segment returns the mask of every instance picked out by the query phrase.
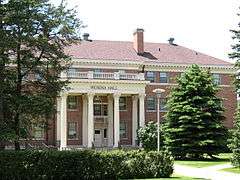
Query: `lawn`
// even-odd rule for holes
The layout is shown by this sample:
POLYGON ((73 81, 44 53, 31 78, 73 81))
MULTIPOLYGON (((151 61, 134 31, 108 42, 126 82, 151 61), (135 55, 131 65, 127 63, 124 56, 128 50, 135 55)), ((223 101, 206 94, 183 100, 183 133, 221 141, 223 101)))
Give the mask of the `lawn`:
POLYGON ((180 165, 184 165, 193 167, 200 168, 211 166, 223 164, 228 163, 231 155, 231 153, 223 153, 216 157, 220 158, 215 160, 210 159, 198 160, 199 161, 193 160, 176 160, 175 163, 180 165))
POLYGON ((183 176, 179 175, 173 174, 173 176, 169 178, 160 178, 146 179, 144 180, 207 180, 205 179, 199 178, 195 178, 183 176))
POLYGON ((230 168, 226 168, 221 170, 221 171, 225 171, 233 173, 237 173, 240 174, 240 168, 234 167, 230 168))

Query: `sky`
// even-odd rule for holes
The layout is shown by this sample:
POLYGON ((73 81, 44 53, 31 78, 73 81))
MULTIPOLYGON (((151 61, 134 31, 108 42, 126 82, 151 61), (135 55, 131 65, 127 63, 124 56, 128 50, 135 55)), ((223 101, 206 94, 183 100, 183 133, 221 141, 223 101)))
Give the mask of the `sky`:
MULTIPOLYGON (((82 29, 82 33, 89 33, 92 40, 106 40, 129 41, 133 41, 133 33, 136 28, 142 28, 145 30, 144 35, 144 41, 149 42, 154 42, 165 43, 170 37, 174 37, 177 44, 224 60, 231 61, 228 57, 228 55, 231 51, 231 45, 233 44, 232 35, 229 30, 232 29, 236 29, 240 19, 236 14, 240 12, 238 8, 240 5, 240 0, 66 0, 69 8, 77 6, 76 9, 79 17, 87 27, 82 29)), ((55 4, 59 4, 62 0, 49 0, 55 4)))

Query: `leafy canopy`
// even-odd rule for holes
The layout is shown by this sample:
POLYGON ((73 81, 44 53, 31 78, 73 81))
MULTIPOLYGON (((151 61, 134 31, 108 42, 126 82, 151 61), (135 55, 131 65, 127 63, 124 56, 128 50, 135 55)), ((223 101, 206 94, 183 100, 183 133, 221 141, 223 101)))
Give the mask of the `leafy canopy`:
POLYGON ((52 118, 55 111, 55 100, 61 90, 66 87, 67 81, 60 80, 60 73, 66 69, 70 63, 70 57, 64 50, 66 46, 79 41, 79 31, 82 26, 82 22, 77 18, 75 9, 67 9, 63 0, 60 5, 56 7, 50 4, 48 0, 10 0, 6 1, 0 0, 0 83, 0 127, 1 125, 0 139, 10 139, 5 136, 13 138, 18 149, 19 147, 19 138, 23 136, 20 134, 22 128, 25 133, 30 128, 34 122, 46 122, 46 119, 52 118))

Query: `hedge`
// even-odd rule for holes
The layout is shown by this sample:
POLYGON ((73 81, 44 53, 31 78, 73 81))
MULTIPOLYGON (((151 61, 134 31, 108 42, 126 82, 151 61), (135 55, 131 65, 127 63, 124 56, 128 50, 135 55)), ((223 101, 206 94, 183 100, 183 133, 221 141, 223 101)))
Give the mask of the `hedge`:
POLYGON ((173 172, 173 158, 167 151, 157 152, 152 151, 148 152, 138 150, 130 151, 117 150, 113 151, 104 151, 84 150, 82 151, 0 151, 0 175, 1 179, 116 179, 120 178, 124 179, 135 178, 148 178, 169 177, 173 172))
POLYGON ((232 165, 236 167, 240 167, 240 149, 234 149, 232 154, 231 161, 232 165))

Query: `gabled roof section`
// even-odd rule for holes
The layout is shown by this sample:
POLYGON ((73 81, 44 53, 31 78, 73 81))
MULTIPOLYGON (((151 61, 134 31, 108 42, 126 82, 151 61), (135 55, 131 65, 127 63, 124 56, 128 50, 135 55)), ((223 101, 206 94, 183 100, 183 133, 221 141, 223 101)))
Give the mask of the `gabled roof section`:
POLYGON ((96 40, 91 41, 83 41, 79 44, 75 44, 66 48, 66 52, 70 55, 75 59, 86 59, 103 60, 136 61, 149 61, 159 63, 182 64, 193 64, 206 65, 227 66, 231 66, 232 64, 226 61, 221 60, 205 54, 195 51, 179 45, 173 45, 166 43, 152 43, 144 42, 144 51, 145 51, 143 55, 138 55, 134 49, 132 42, 120 41, 112 41, 96 40))

